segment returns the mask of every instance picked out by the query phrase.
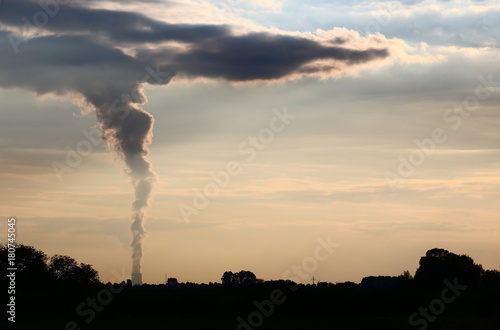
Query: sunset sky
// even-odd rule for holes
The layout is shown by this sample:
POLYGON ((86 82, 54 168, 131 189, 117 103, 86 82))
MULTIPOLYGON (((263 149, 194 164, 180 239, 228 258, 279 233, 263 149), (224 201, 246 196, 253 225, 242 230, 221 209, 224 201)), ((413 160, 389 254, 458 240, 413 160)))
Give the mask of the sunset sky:
MULTIPOLYGON (((0 207, 3 218, 17 216, 18 242, 33 245, 49 254, 64 254, 96 267, 102 281, 127 279, 131 272, 130 222, 134 191, 120 155, 96 138, 100 127, 94 111, 97 97, 106 105, 115 101, 107 95, 123 95, 133 100, 141 86, 148 101, 140 106, 154 117, 153 137, 148 157, 157 176, 151 205, 147 209, 146 234, 142 264, 143 281, 162 284, 166 273, 182 282, 219 282, 223 271, 249 270, 265 280, 284 278, 283 274, 313 257, 319 240, 335 242, 335 249, 301 282, 308 283, 311 277, 330 282, 358 281, 369 275, 400 275, 405 269, 414 274, 420 257, 433 247, 468 255, 487 269, 500 269, 500 7, 498 1, 435 0, 415 1, 181 0, 119 1, 48 1, 0 1, 0 207)), ((0 228, 4 242, 7 221, 0 228)))

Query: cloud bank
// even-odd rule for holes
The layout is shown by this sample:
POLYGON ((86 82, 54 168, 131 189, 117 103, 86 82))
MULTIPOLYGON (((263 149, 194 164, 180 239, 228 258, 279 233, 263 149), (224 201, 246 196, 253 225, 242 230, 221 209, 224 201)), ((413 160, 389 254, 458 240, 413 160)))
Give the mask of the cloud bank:
MULTIPOLYGON (((12 77, 12 70, 22 69, 25 63, 40 69, 43 73, 50 67, 58 66, 60 71, 71 75, 84 66, 90 80, 93 68, 99 73, 103 67, 108 73, 119 71, 122 78, 129 73, 129 81, 137 84, 137 68, 161 65, 164 70, 169 70, 182 76, 193 77, 220 78, 235 81, 277 79, 298 74, 314 75, 333 70, 337 73, 344 67, 353 66, 388 57, 390 52, 383 44, 373 48, 369 45, 364 49, 351 49, 348 44, 337 44, 334 39, 321 41, 297 36, 259 32, 236 35, 228 25, 187 24, 170 24, 151 19, 138 13, 87 8, 76 4, 61 4, 52 0, 43 5, 30 0, 18 1, 6 1, 1 4, 0 20, 4 27, 1 35, 2 55, 9 62, 0 67, 0 75, 12 77), (13 48, 19 48, 20 59, 12 52, 13 48), (316 61, 329 62, 324 65, 310 65, 316 61), (57 58, 51 49, 57 47, 57 58), (111 65, 115 58, 118 64, 111 65), (21 40, 19 34, 27 38, 21 40), (31 56, 21 54, 31 52, 31 56)), ((24 85, 19 78, 14 80, 7 78, 2 83, 3 88, 24 85)), ((48 87, 36 86, 37 92, 48 87)), ((44 80, 43 75, 39 75, 40 80, 44 80)))

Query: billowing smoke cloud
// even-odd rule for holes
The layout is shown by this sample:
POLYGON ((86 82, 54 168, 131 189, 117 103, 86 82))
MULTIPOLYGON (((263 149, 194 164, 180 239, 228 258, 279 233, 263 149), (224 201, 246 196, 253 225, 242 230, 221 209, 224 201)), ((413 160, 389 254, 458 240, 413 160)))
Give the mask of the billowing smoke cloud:
POLYGON ((143 249, 145 209, 150 202, 155 175, 147 159, 148 146, 151 142, 153 117, 138 106, 147 101, 142 92, 142 83, 167 84, 174 74, 190 78, 202 77, 241 81, 276 79, 303 73, 320 74, 332 66, 308 65, 320 60, 330 60, 342 67, 352 66, 387 57, 388 49, 349 49, 347 44, 332 40, 329 44, 295 36, 275 35, 268 33, 251 33, 244 35, 233 35, 229 26, 185 24, 169 24, 157 21, 135 13, 85 8, 78 3, 62 4, 57 1, 40 2, 33 0, 5 0, 0 3, 0 65, 0 88, 24 88, 40 94, 54 93, 60 95, 81 95, 94 108, 102 130, 102 137, 109 147, 114 148, 123 159, 135 190, 131 230, 133 237, 132 247, 133 273, 140 273, 143 249), (17 34, 30 26, 33 36, 23 39, 17 34), (156 75, 155 79, 144 80, 148 76, 156 75), (171 72, 168 77, 157 72, 171 72), (175 42, 177 46, 166 43, 175 42))

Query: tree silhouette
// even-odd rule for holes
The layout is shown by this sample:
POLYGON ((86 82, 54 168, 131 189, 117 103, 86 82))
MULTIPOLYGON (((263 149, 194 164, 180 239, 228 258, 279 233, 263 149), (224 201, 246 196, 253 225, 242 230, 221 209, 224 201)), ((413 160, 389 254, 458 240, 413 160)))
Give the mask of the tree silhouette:
MULTIPOLYGON (((47 266, 48 257, 44 252, 31 246, 20 244, 15 248, 15 267, 17 268, 16 275, 17 280, 23 284, 18 286, 19 290, 30 290, 37 287, 40 287, 47 284, 51 276, 47 266)), ((0 264, 3 269, 5 269, 12 266, 7 266, 8 258, 8 246, 4 244, 0 246, 0 264)))
POLYGON ((76 285, 82 287, 86 287, 99 282, 98 272, 93 269, 90 265, 82 263, 78 264, 75 259, 68 256, 60 255, 55 255, 50 259, 49 270, 53 277, 62 285, 76 285))
POLYGON ((175 287, 179 285, 177 278, 168 278, 167 281, 166 285, 168 286, 175 287))
POLYGON ((418 287, 430 289, 441 289, 444 285, 444 280, 446 279, 452 282, 456 279, 460 284, 465 285, 471 288, 477 288, 480 282, 483 271, 482 266, 474 263, 473 259, 466 255, 458 255, 450 252, 444 249, 435 248, 427 251, 425 256, 420 259, 419 266, 415 275, 415 282, 418 287))
POLYGON ((49 269, 56 279, 61 280, 66 280, 70 279, 74 276, 74 272, 78 265, 75 259, 68 256, 58 255, 54 255, 51 259, 50 257, 49 269))
MULTIPOLYGON (((87 288, 92 285, 99 283, 99 279, 98 272, 89 265, 82 263, 78 264, 75 259, 68 256, 59 255, 55 255, 49 259, 44 252, 28 245, 18 244, 15 250, 15 264, 17 268, 16 276, 23 285, 18 286, 23 289, 30 289, 40 287, 52 286, 62 288, 87 288)), ((8 254, 8 247, 5 245, 0 245, 0 265, 5 269, 7 268, 8 254)))
POLYGON ((226 285, 241 286, 248 286, 256 283, 257 281, 256 275, 252 272, 250 271, 246 271, 242 270, 242 271, 235 273, 228 271, 224 272, 224 273, 221 279, 222 280, 222 284, 226 285))
POLYGON ((237 278, 239 286, 240 285, 246 286, 250 285, 255 284, 256 280, 256 278, 255 274, 249 271, 243 271, 243 270, 239 272, 237 278))
POLYGON ((73 279, 78 285, 83 286, 89 286, 95 284, 100 283, 99 278, 98 272, 92 268, 89 264, 80 263, 80 265, 74 269, 74 275, 73 279))
POLYGON ((226 285, 230 285, 232 284, 233 274, 231 271, 226 271, 225 273, 224 271, 222 278, 221 277, 222 284, 226 285))

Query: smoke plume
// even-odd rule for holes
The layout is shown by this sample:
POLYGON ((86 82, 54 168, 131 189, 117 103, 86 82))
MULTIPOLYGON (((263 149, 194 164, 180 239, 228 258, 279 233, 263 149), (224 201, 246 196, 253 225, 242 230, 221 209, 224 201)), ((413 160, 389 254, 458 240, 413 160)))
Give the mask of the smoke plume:
POLYGON ((119 153, 123 160, 129 173, 134 188, 135 196, 135 200, 132 205, 132 223, 130 229, 132 236, 132 273, 141 273, 141 261, 143 254, 143 242, 145 234, 144 221, 145 223, 145 209, 148 205, 151 198, 152 189, 155 179, 155 174, 152 169, 151 163, 147 159, 148 150, 147 146, 151 143, 153 122, 153 117, 141 108, 133 103, 129 103, 120 108, 120 112, 117 112, 114 107, 107 104, 97 104, 93 102, 96 109, 97 117, 101 125, 103 139, 109 146, 113 147, 119 153), (124 112, 124 117, 119 117, 121 112, 124 112))

